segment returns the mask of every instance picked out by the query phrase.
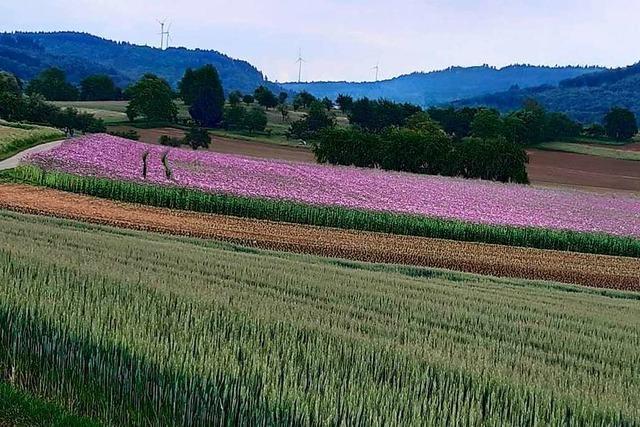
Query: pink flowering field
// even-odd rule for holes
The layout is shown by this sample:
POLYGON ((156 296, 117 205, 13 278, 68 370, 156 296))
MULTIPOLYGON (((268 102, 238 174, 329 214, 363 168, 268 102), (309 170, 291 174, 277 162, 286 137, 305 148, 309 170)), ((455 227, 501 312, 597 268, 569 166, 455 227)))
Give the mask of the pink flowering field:
POLYGON ((585 232, 601 232, 615 235, 640 237, 640 197, 618 194, 599 194, 581 191, 548 189, 529 186, 347 167, 328 166, 263 159, 159 146, 140 143, 104 134, 97 134, 70 140, 49 151, 31 156, 25 161, 44 169, 80 175, 198 189, 206 192, 291 201, 317 205, 333 205, 364 210, 381 211, 460 220, 472 223, 571 230, 585 232), (173 174, 172 179, 167 179, 161 159, 166 152, 173 174), (148 152, 148 170, 146 179, 142 174, 142 156, 148 152))

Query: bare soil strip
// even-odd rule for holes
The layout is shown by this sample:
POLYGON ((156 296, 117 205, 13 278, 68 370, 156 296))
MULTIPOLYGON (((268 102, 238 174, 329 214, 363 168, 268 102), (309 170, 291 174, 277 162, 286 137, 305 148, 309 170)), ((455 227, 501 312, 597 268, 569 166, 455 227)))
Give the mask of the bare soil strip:
POLYGON ((640 291, 640 259, 544 250, 386 234, 335 229, 172 210, 119 202, 24 185, 0 184, 0 208, 25 213, 51 216, 125 228, 212 239, 265 249, 311 254, 369 262, 392 263, 441 268, 496 276, 546 280, 584 285, 592 287, 640 291))

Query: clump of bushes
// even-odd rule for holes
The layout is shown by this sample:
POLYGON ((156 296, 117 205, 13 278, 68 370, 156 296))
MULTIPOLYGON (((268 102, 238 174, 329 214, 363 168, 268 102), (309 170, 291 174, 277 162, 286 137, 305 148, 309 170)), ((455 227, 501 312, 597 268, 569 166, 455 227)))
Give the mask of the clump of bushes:
POLYGON ((182 139, 168 136, 169 135, 162 135, 159 139, 159 143, 164 146, 175 147, 179 147, 182 145, 183 141, 182 139))
POLYGON ((226 130, 245 131, 251 134, 258 132, 265 132, 268 120, 265 112, 259 108, 248 108, 238 104, 225 107, 223 118, 223 126, 226 130))
POLYGON ((191 127, 184 138, 171 137, 167 135, 162 135, 159 139, 159 143, 164 146, 173 147, 179 147, 182 145, 188 145, 195 150, 201 147, 207 149, 211 142, 211 138, 207 130, 203 128, 191 127))

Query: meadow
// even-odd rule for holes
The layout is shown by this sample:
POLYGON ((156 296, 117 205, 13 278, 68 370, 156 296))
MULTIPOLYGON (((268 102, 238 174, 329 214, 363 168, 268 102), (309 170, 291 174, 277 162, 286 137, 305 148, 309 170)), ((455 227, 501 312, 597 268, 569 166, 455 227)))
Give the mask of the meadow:
POLYGON ((600 146, 581 144, 566 142, 549 142, 537 145, 536 148, 544 150, 567 152, 572 153, 603 157, 625 160, 640 161, 640 151, 629 151, 622 149, 611 148, 600 146))
POLYGON ((637 425, 640 421, 640 356, 636 350, 640 345, 640 300, 637 294, 535 282, 496 279, 437 270, 360 263, 262 251, 206 241, 119 230, 65 221, 0 212, 0 343, 11 352, 0 352, 0 379, 21 393, 59 405, 72 414, 108 424, 147 425, 335 425, 339 424, 384 425, 504 425, 637 425))
POLYGON ((65 134, 60 130, 48 127, 7 122, 0 120, 0 161, 9 158, 21 151, 39 144, 55 140, 64 138, 65 134))

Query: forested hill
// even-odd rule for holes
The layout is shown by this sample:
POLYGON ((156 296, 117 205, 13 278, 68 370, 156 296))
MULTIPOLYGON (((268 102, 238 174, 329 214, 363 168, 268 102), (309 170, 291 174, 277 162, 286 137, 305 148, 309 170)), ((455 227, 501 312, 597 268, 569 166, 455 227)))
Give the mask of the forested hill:
POLYGON ((455 102, 453 104, 458 107, 467 106, 488 106, 504 111, 510 111, 520 108, 524 100, 530 98, 535 99, 550 111, 563 112, 584 123, 593 123, 600 122, 608 110, 614 106, 626 107, 633 111, 640 117, 640 63, 626 67, 585 74, 578 77, 562 81, 556 86, 544 86, 522 89, 514 89, 455 102))
POLYGON ((252 92, 258 86, 265 83, 262 73, 248 62, 231 58, 217 51, 180 48, 170 48, 166 50, 122 42, 115 42, 88 34, 72 32, 32 33, 0 33, 0 69, 14 73, 23 80, 31 79, 44 69, 53 66, 63 69, 71 82, 76 83, 88 75, 100 73, 110 75, 118 85, 123 87, 136 80, 145 73, 151 72, 167 79, 174 87, 182 76, 186 68, 210 64, 214 65, 219 71, 225 90, 240 90, 244 92, 252 92))
POLYGON ((285 83, 280 85, 294 91, 306 90, 316 96, 334 99, 339 94, 351 95, 355 98, 367 97, 375 99, 384 98, 398 102, 407 102, 423 106, 429 106, 506 90, 513 86, 528 87, 550 84, 555 85, 563 80, 579 76, 583 74, 601 70, 601 68, 589 67, 555 67, 520 65, 513 65, 499 69, 487 66, 467 67, 452 67, 445 70, 424 73, 418 72, 383 81, 358 83, 346 82, 285 83))

